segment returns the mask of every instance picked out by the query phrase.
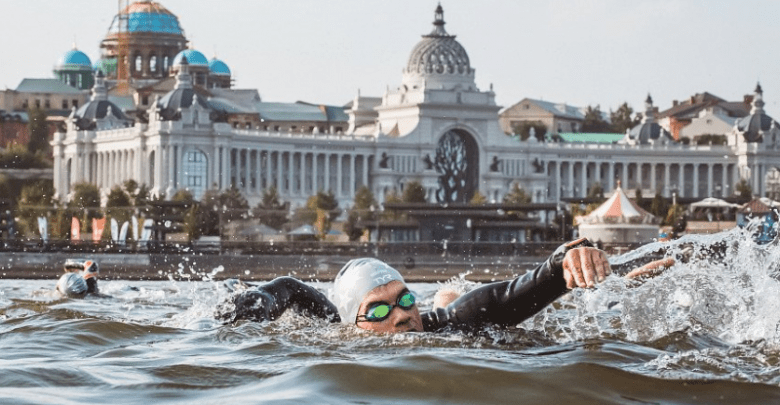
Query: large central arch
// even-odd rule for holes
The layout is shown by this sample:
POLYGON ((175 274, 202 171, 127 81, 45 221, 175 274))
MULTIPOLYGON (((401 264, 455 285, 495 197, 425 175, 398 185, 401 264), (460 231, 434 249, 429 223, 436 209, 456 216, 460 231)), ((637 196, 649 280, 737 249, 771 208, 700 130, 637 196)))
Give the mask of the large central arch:
POLYGON ((438 203, 468 203, 478 188, 479 170, 479 157, 477 143, 472 135, 462 129, 453 129, 448 131, 439 139, 434 164, 436 170, 439 174, 439 187, 436 193, 438 203))

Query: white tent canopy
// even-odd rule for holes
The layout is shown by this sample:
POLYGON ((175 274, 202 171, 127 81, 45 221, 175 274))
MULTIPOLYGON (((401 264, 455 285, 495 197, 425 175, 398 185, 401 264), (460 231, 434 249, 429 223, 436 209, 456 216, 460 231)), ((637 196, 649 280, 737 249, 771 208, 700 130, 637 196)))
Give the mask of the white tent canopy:
POLYGON ((712 197, 708 197, 700 201, 690 204, 690 209, 699 208, 737 208, 741 205, 729 203, 724 200, 712 197))

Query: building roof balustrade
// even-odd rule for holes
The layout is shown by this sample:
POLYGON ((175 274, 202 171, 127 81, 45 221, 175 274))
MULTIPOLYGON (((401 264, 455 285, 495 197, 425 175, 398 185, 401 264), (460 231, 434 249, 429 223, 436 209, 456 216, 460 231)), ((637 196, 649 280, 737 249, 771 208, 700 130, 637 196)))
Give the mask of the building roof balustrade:
POLYGON ((317 134, 293 132, 272 131, 245 129, 237 129, 233 128, 232 132, 237 135, 277 138, 295 138, 306 139, 327 140, 350 141, 360 141, 371 142, 375 141, 375 136, 359 136, 343 134, 317 134))

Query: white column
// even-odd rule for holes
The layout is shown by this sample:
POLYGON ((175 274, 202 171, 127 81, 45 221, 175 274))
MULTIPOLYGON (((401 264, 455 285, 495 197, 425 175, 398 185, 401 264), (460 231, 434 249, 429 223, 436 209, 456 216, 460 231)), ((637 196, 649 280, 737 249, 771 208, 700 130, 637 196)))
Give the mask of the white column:
POLYGON ((555 196, 556 202, 561 201, 561 196, 562 198, 561 191, 562 184, 561 169, 561 161, 555 161, 555 183, 554 181, 555 190, 553 195, 555 196))
POLYGON ((684 176, 685 166, 684 164, 678 164, 678 196, 680 197, 687 196, 685 192, 684 176))
POLYGON ((587 196, 588 189, 587 178, 587 165, 588 165, 587 161, 582 161, 581 164, 581 181, 580 196, 577 197, 583 197, 587 196))
POLYGON ((368 174, 369 174, 368 167, 368 156, 366 155, 362 155, 362 164, 363 174, 362 172, 363 178, 363 185, 367 188, 369 187, 368 174))
POLYGON ((183 145, 178 145, 176 151, 176 181, 175 188, 178 189, 184 187, 184 183, 182 179, 183 171, 183 145))
POLYGON ((669 181, 670 183, 670 165, 668 164, 664 164, 664 183, 663 196, 665 197, 669 197, 670 186, 669 181))
POLYGON ((331 191, 330 178, 330 155, 331 154, 328 153, 324 154, 324 169, 325 173, 324 180, 325 185, 324 186, 324 191, 329 192, 327 191, 331 191))
POLYGON ((337 177, 336 175, 337 183, 337 190, 336 197, 340 197, 343 196, 343 176, 344 176, 342 164, 342 154, 336 154, 337 158, 337 177))
POLYGON ((318 179, 318 155, 320 155, 316 153, 312 153, 312 194, 316 194, 319 190, 318 179))
POLYGON ((629 168, 627 163, 623 162, 622 163, 622 188, 627 189, 629 188, 628 177, 629 168))
POLYGON ((355 155, 353 154, 349 154, 350 164, 350 170, 349 174, 350 182, 349 184, 350 198, 354 198, 355 194, 356 173, 355 172, 355 155))
POLYGON ((567 165, 568 167, 567 175, 568 185, 567 183, 568 190, 567 197, 573 198, 574 196, 574 175, 573 170, 574 172, 574 166, 573 162, 569 161, 567 165))
POLYGON ((159 190, 159 192, 163 191, 162 179, 163 175, 162 160, 162 156, 163 150, 160 144, 154 151, 155 170, 153 175, 155 180, 154 183, 155 187, 159 190))
POLYGON ((694 162, 693 167, 693 195, 691 195, 695 198, 699 198, 699 180, 698 176, 699 168, 699 164, 694 162))
POLYGON ((654 196, 657 191, 656 188, 657 188, 656 173, 656 163, 651 163, 651 171, 650 175, 651 183, 651 188, 654 196))
POLYGON ((299 154, 300 158, 299 165, 300 171, 299 175, 300 185, 300 194, 305 196, 307 191, 306 188, 306 154, 302 152, 299 154))
POLYGON ((614 190, 615 186, 614 182, 615 178, 615 172, 614 170, 615 164, 614 160, 609 162, 608 175, 608 185, 607 183, 608 189, 605 191, 611 192, 614 190))
POLYGON ((728 181, 727 175, 728 169, 728 165, 726 164, 721 164, 722 169, 721 192, 720 198, 727 197, 728 195, 729 186, 728 181))
POLYGON ((707 167, 707 197, 711 197, 713 194, 713 164, 708 162, 707 167))
POLYGON ((287 152, 288 157, 287 164, 287 170, 288 192, 289 196, 294 194, 294 184, 293 180, 294 174, 294 156, 293 152, 287 152))
POLYGON ((282 195, 286 195, 286 191, 284 189, 283 185, 284 185, 282 176, 283 176, 282 166, 283 154, 281 151, 277 151, 277 176, 278 192, 282 195))

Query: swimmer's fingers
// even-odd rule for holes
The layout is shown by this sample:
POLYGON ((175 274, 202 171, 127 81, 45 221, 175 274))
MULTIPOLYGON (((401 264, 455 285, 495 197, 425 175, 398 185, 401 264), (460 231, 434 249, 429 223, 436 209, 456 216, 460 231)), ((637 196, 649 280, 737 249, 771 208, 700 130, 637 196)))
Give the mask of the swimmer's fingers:
POLYGON ((582 287, 586 287, 591 288, 595 286, 596 282, 596 260, 597 260, 596 256, 597 250, 589 249, 585 248, 580 250, 580 262, 582 266, 581 270, 582 272, 585 283, 585 286, 579 286, 582 287))
POLYGON ((605 252, 600 250, 595 250, 593 253, 593 261, 595 266, 597 278, 597 282, 602 282, 611 274, 611 270, 610 265, 605 252))
POLYGON ((649 278, 654 277, 662 273, 676 263, 673 258, 669 257, 651 262, 633 270, 624 276, 626 279, 649 278))
POLYGON ((572 289, 576 287, 585 287, 586 285, 585 281, 582 275, 582 265, 581 265, 579 248, 573 249, 567 252, 564 258, 563 262, 564 278, 568 289, 572 289))

